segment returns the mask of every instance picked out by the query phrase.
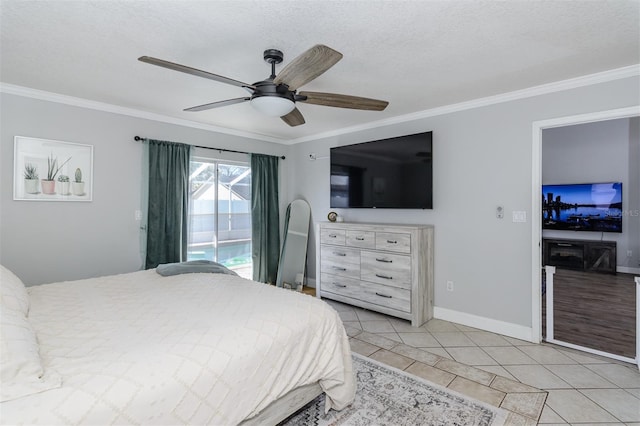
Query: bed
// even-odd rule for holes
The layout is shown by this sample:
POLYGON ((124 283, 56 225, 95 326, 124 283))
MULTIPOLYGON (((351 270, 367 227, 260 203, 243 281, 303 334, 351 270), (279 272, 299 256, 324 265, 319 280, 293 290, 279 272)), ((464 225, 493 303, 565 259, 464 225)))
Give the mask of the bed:
POLYGON ((330 306, 316 298, 226 274, 192 273, 162 277, 153 270, 25 288, 17 277, 2 266, 2 402, 0 406, 0 423, 5 424, 202 424, 224 425, 277 423, 323 391, 326 395, 326 408, 342 409, 354 401, 355 383, 348 340, 338 315, 330 306))

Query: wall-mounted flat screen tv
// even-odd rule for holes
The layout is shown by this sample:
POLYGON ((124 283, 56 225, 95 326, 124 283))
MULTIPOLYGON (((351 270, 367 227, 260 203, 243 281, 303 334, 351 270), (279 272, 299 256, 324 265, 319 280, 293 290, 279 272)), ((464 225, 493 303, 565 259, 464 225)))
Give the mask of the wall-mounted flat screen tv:
POLYGON ((331 172, 330 177, 330 204, 332 208, 384 208, 407 209, 433 209, 433 171, 432 132, 421 133, 331 148, 330 153, 331 172))
POLYGON ((568 184, 560 185, 542 185, 542 215, 543 229, 606 232, 622 233, 622 182, 610 182, 608 183, 568 184))

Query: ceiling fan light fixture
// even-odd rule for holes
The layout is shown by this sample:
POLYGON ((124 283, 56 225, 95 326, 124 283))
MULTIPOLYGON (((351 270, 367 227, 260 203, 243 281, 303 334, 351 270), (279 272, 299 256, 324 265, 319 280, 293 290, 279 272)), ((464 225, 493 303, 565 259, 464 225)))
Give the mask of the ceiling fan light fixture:
POLYGON ((339 61, 344 55, 324 45, 318 44, 304 52, 288 64, 276 75, 276 65, 283 61, 283 53, 276 49, 268 49, 264 51, 263 58, 271 67, 271 75, 266 79, 250 84, 187 66, 164 60, 147 56, 138 57, 139 61, 176 71, 239 87, 249 91, 249 96, 208 103, 184 109, 189 112, 202 111, 249 101, 255 109, 268 116, 279 116, 287 125, 294 127, 306 123, 303 115, 296 107, 297 102, 331 107, 377 111, 382 111, 389 105, 387 101, 340 94, 319 92, 297 92, 298 88, 310 82, 325 72, 339 61))
POLYGON ((288 98, 277 96, 259 96, 251 98, 251 105, 256 109, 262 113, 269 116, 281 117, 286 115, 295 109, 295 103, 288 98))

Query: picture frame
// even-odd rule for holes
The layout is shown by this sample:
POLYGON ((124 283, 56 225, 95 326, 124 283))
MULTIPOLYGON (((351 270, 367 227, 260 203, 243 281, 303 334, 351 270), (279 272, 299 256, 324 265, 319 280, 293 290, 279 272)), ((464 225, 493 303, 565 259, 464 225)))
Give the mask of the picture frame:
POLYGON ((93 200, 93 145, 19 136, 14 136, 14 200, 33 201, 89 202, 93 200))

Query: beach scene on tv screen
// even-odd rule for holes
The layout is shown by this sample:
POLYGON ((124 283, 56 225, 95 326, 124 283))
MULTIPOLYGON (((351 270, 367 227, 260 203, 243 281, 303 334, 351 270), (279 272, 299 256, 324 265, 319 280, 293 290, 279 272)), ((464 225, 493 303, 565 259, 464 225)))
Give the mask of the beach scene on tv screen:
POLYGON ((622 232, 622 185, 619 181, 614 183, 574 184, 568 185, 542 185, 542 213, 543 229, 607 232, 622 232))

